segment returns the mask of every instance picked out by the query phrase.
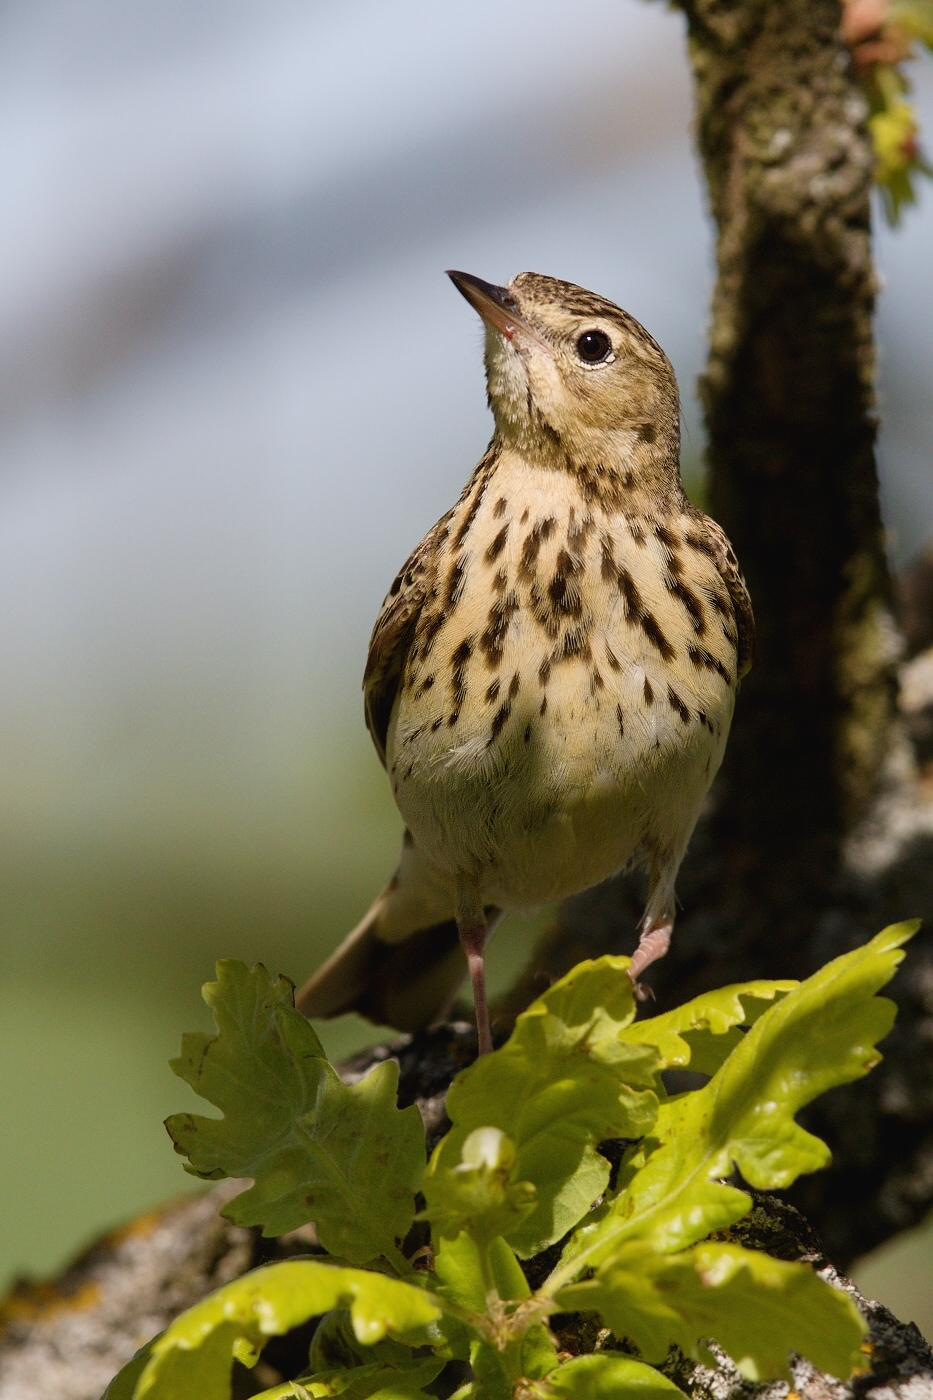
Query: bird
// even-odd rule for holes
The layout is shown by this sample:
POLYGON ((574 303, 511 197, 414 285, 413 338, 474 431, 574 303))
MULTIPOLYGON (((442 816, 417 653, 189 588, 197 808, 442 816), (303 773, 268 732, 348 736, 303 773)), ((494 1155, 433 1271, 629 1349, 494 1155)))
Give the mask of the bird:
POLYGON ((553 277, 524 271, 503 286, 454 270, 447 275, 484 322, 487 399, 494 418, 494 435, 456 504, 426 533, 393 581, 373 629, 363 683, 366 721, 406 827, 398 868, 360 923, 297 994, 296 1005, 306 1016, 326 1018, 352 1011, 411 1033, 443 1015, 469 971, 481 1054, 493 1049, 483 967, 486 941, 505 911, 529 911, 585 890, 631 866, 647 868, 648 896, 629 973, 641 998, 643 971, 668 950, 675 917, 675 879, 703 802, 723 758, 739 682, 752 663, 753 608, 736 557, 723 529, 686 497, 680 473, 680 400, 674 371, 662 348, 633 316, 602 296, 553 277))

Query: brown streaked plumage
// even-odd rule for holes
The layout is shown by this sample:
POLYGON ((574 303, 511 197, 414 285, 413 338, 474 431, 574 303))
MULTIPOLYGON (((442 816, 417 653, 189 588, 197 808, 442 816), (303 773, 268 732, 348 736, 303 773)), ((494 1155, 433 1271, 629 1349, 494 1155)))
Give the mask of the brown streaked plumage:
POLYGON ((358 927, 300 992, 297 1005, 311 1017, 352 1010, 410 1031, 442 1014, 468 966, 473 983, 481 1051, 490 1047, 483 969, 484 940, 502 909, 532 907, 585 889, 635 861, 648 866, 650 892, 631 969, 633 980, 667 949, 674 918, 674 881, 702 802, 722 759, 738 682, 750 665, 754 626, 751 605, 733 552, 721 528, 686 500, 679 475, 679 402, 673 371, 661 348, 635 319, 605 299, 565 282, 525 272, 502 288, 453 272, 450 277, 486 322, 486 369, 495 435, 458 501, 418 545, 392 585, 374 629, 364 679, 366 720, 407 826, 399 870, 358 927))

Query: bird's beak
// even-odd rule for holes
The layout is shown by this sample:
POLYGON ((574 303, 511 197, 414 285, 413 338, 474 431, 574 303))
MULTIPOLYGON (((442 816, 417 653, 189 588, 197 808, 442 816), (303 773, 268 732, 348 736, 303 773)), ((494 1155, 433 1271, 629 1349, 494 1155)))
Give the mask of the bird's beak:
POLYGON ((486 322, 502 333, 510 342, 517 332, 532 339, 550 352, 550 347, 542 338, 519 314, 517 300, 507 287, 499 286, 460 271, 448 270, 447 274, 464 297, 486 322))

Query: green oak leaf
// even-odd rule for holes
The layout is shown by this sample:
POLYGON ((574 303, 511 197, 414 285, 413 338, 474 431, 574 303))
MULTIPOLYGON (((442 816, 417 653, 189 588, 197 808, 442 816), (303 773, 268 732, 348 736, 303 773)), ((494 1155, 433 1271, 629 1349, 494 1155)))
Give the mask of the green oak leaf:
POLYGON ((537 1191, 534 1185, 526 1181, 515 1181, 513 1177, 516 1156, 515 1145, 509 1137, 498 1128, 484 1127, 473 1130, 463 1142, 460 1163, 453 1167, 439 1167, 425 1178, 424 1191, 426 1202, 425 1218, 431 1221, 437 1236, 454 1239, 465 1229, 475 1238, 485 1242, 513 1231, 535 1207, 537 1191))
POLYGON ((859 1349, 868 1329, 849 1294, 828 1284, 806 1264, 782 1261, 735 1245, 706 1243, 684 1254, 661 1256, 643 1242, 631 1242, 603 1264, 594 1278, 560 1291, 555 1301, 569 1309, 597 1309, 614 1333, 632 1339, 648 1361, 661 1362, 673 1343, 690 1357, 700 1357, 704 1338, 714 1340, 730 1355, 746 1379, 790 1378, 789 1352, 799 1353, 823 1370, 845 1381, 859 1365, 859 1349))
MULTIPOLYGON (((514 1252, 503 1238, 499 1237, 487 1245, 482 1245, 465 1230, 453 1240, 443 1238, 435 1264, 439 1296, 481 1315, 487 1311, 491 1289, 502 1300, 508 1303, 521 1302, 531 1297, 531 1291, 514 1252)), ((511 1380, 520 1376, 525 1380, 546 1375, 557 1365, 557 1354, 553 1339, 543 1322, 536 1322, 516 1341, 511 1341, 501 1350, 473 1337, 469 1340, 467 1353, 473 1364, 477 1387, 475 1400, 491 1400, 494 1395, 511 1395, 511 1380)))
POLYGON ((277 1385, 254 1396, 252 1400, 326 1400, 330 1397, 341 1396, 346 1400, 409 1400, 426 1395, 422 1387, 431 1383, 446 1364, 431 1357, 403 1368, 384 1367, 375 1365, 317 1374, 277 1385))
POLYGON ((130 1361, 126 1363, 111 1381, 100 1400, 133 1400, 137 1383, 147 1363, 154 1345, 161 1333, 136 1352, 130 1361))
POLYGON ((825 1144, 795 1123, 794 1114, 825 1090, 865 1075, 881 1057, 875 1046, 890 1029, 896 1010, 894 1002, 874 995, 892 977, 904 954, 899 949, 919 928, 919 920, 888 927, 867 944, 831 962, 762 1014, 706 1086, 661 1104, 652 1136, 634 1149, 624 1163, 616 1196, 597 1209, 592 1223, 578 1230, 544 1289, 548 1292, 571 1281, 582 1268, 599 1264, 628 1240, 642 1240, 661 1255, 685 1249, 713 1231, 738 1221, 752 1205, 749 1195, 724 1182, 736 1166, 749 1184, 760 1189, 787 1188, 799 1175, 827 1165, 830 1155, 825 1144))
MULTIPOLYGON (((299 1387, 314 1400, 322 1400, 326 1397, 343 1396, 345 1400, 366 1400, 385 1391, 418 1394, 440 1374, 445 1362, 432 1356, 400 1366, 386 1366, 376 1364, 318 1372, 288 1383, 299 1387)), ((280 1393, 284 1396, 293 1393, 275 1386, 253 1400, 269 1400, 280 1393)))
POLYGON ((674 1383, 653 1367, 617 1353, 604 1352, 578 1356, 562 1363, 546 1377, 545 1382, 533 1389, 544 1400, 551 1395, 557 1400, 674 1400, 684 1394, 674 1383))
POLYGON ((435 1271, 439 1283, 438 1292, 476 1313, 482 1313, 486 1310, 488 1288, 493 1286, 501 1300, 524 1300, 531 1296, 529 1286, 511 1247, 501 1237, 482 1247, 472 1235, 465 1231, 452 1240, 444 1238, 435 1260, 435 1271))
POLYGON ((781 998, 799 985, 796 981, 770 981, 760 980, 712 990, 667 1013, 631 1024, 619 1033, 623 1042, 653 1045, 660 1054, 660 1068, 687 1067, 712 1076, 740 1042, 743 1034, 739 1027, 752 1025, 775 1000, 781 998))
POLYGON ((334 1308, 349 1308, 356 1340, 368 1346, 393 1333, 402 1333, 434 1321, 441 1313, 441 1301, 424 1289, 376 1273, 308 1260, 294 1260, 257 1269, 230 1283, 180 1315, 152 1345, 150 1354, 135 1391, 135 1400, 229 1400, 231 1362, 235 1358, 247 1365, 254 1365, 266 1340, 334 1308))
POLYGON ((580 964, 519 1016, 511 1039, 499 1050, 478 1060, 454 1080, 447 1097, 447 1111, 455 1127, 434 1151, 423 1188, 434 1212, 443 1211, 448 1174, 460 1167, 465 1141, 476 1129, 497 1128, 509 1135, 516 1149, 511 1182, 533 1182, 537 1192, 532 1211, 503 1231, 520 1257, 529 1257, 555 1241, 582 1218, 608 1184, 610 1165, 596 1150, 597 1143, 610 1137, 640 1137, 651 1128, 657 1111, 657 1095, 652 1091, 659 1058, 653 1047, 622 1042, 619 1034, 635 1015, 627 958, 605 957, 580 964))
POLYGON ((202 994, 214 1012, 218 1035, 185 1034, 180 1057, 170 1063, 174 1072, 225 1114, 220 1120, 186 1113, 171 1116, 165 1123, 179 1153, 190 1158, 186 1170, 202 1178, 251 1177, 255 1184, 228 1204, 222 1213, 241 1226, 261 1225, 265 1235, 278 1235, 313 1220, 321 1243, 331 1253, 359 1265, 382 1255, 393 1258, 414 1217, 414 1194, 419 1188, 424 1167, 424 1130, 417 1107, 397 1108, 398 1065, 392 1060, 377 1066, 355 1085, 344 1085, 327 1059, 309 1022, 294 1009, 292 984, 285 978, 272 979, 261 963, 250 970, 241 962, 228 959, 217 964, 218 981, 206 985, 202 994))
POLYGON ((260 1393, 252 1398, 254 1400, 314 1400, 313 1393, 299 1382, 294 1380, 282 1383, 260 1393))

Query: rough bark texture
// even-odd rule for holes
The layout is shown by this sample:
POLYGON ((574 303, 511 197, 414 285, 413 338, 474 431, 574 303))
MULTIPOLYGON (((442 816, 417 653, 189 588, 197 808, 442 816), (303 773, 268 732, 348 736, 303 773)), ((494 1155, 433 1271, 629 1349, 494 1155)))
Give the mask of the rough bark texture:
MULTIPOLYGON (((697 91, 697 135, 718 234, 718 279, 713 303, 709 363, 701 385, 709 431, 710 506, 731 537, 747 575, 760 633, 756 662, 742 689, 723 770, 677 885, 682 905, 670 955, 649 976, 662 1009, 715 985, 757 976, 803 976, 895 920, 917 915, 929 920, 893 989, 901 1011, 880 1073, 824 1099, 807 1120, 833 1147, 836 1166, 797 1194, 840 1267, 923 1215, 933 1201, 933 850, 929 779, 918 784, 916 760, 929 761, 932 692, 913 700, 909 739, 898 716, 895 672, 900 638, 888 612, 892 594, 885 561, 874 458, 872 299, 869 198, 873 157, 864 123, 866 108, 839 35, 836 0, 683 0, 697 91)), ((639 880, 622 879, 567 903, 521 983, 499 1008, 505 1019, 549 977, 591 952, 632 948, 643 891, 639 880)), ((923 586, 919 574, 901 593, 912 636, 923 640, 923 586)))
MULTIPOLYGON (((40 1284, 21 1282, 0 1305, 0 1400, 98 1400, 108 1382, 138 1347, 199 1298, 255 1265, 319 1250, 310 1226, 274 1241, 225 1223, 217 1211, 247 1183, 225 1181, 202 1197, 172 1202, 98 1241, 55 1280, 40 1284)), ((818 1237, 798 1211, 775 1197, 756 1192, 754 1208, 743 1221, 721 1236, 785 1259, 803 1260, 852 1294, 871 1326, 866 1374, 845 1385, 803 1362, 795 1363, 793 1389, 802 1400, 933 1400, 933 1351, 914 1325, 901 1323, 879 1304, 867 1301, 828 1264, 818 1237)), ((470 1025, 455 1024, 355 1057, 341 1072, 351 1082, 375 1063, 392 1055, 400 1062, 400 1103, 418 1102, 431 1143, 448 1127, 443 1101, 452 1075, 475 1057, 475 1033, 470 1025)), ((695 1400, 786 1400, 787 1382, 764 1385, 746 1383, 723 1354, 717 1354, 715 1367, 697 1365, 673 1349, 662 1368, 695 1400)), ((255 1370, 233 1365, 233 1400, 242 1400, 305 1370, 314 1321, 268 1343, 255 1370)), ((560 1349, 576 1354, 589 1350, 620 1348, 631 1354, 631 1345, 611 1337, 592 1314, 564 1314, 553 1320, 560 1349)), ((449 1394, 463 1378, 453 1362, 439 1393, 449 1394)), ((411 1252, 421 1242, 410 1237, 405 1247, 411 1252)), ((536 1260, 525 1266, 534 1283, 536 1260)))

